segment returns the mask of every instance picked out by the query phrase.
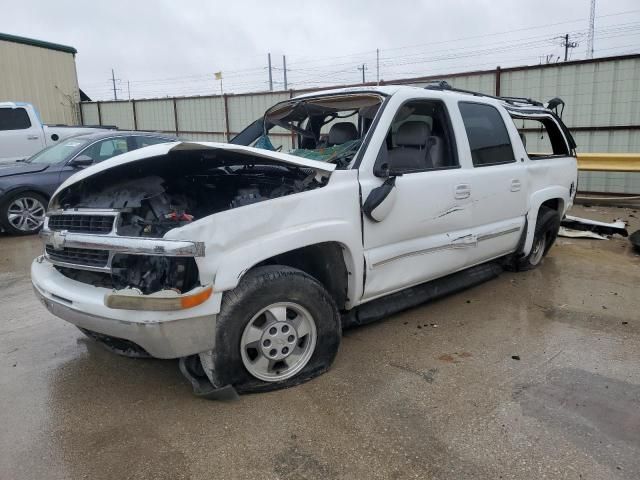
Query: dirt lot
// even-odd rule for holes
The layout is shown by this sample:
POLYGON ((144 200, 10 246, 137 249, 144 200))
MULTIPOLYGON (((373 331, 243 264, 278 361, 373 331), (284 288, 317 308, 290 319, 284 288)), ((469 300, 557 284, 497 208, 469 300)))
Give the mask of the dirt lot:
MULTIPOLYGON (((175 361, 137 360, 117 357, 84 338, 74 327, 50 315, 32 294, 28 272, 31 259, 42 251, 38 238, 13 238, 0 236, 0 479, 125 479, 240 478, 323 479, 388 478, 493 479, 506 478, 636 479, 640 477, 640 258, 621 238, 608 241, 560 239, 540 269, 526 273, 509 273, 476 288, 406 312, 370 326, 346 332, 338 359, 329 373, 305 385, 285 391, 247 396, 228 404, 194 398, 175 361)), ((640 210, 581 206, 572 213, 610 221, 620 216, 631 221, 630 231, 640 228, 640 210)))

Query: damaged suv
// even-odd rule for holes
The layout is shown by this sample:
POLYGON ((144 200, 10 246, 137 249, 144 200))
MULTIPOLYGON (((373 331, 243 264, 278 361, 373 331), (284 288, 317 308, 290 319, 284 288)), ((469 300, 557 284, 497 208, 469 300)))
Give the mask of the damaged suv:
POLYGON ((572 204, 577 178, 574 140, 553 108, 562 102, 555 98, 550 106, 522 98, 500 98, 454 89, 442 81, 424 88, 397 86, 350 88, 300 96, 275 105, 228 144, 179 142, 150 146, 92 166, 69 178, 52 196, 43 231, 45 253, 33 261, 31 274, 35 292, 49 310, 113 350, 126 355, 180 359, 180 367, 199 394, 215 397, 230 393, 264 391, 298 384, 327 371, 337 353, 343 328, 363 324, 496 276, 505 267, 523 270, 538 266, 555 239, 562 216, 572 204), (525 132, 536 132, 536 145, 527 153, 525 132), (549 151, 539 144, 544 137, 549 151))

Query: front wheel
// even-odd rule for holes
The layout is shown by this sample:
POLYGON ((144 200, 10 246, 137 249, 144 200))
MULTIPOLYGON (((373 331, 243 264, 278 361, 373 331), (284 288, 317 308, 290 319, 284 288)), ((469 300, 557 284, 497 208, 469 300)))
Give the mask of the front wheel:
POLYGON ((215 346, 214 350, 200 354, 202 365, 213 384, 218 386, 233 385, 237 391, 242 393, 266 391, 289 387, 302 383, 323 373, 330 367, 337 353, 341 337, 340 315, 334 301, 326 290, 317 280, 300 270, 283 266, 263 266, 249 271, 234 290, 225 293, 217 320, 215 346))

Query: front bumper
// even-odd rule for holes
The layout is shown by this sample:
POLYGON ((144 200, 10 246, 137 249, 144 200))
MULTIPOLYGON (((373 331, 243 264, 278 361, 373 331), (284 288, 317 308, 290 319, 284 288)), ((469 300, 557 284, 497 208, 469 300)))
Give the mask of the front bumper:
POLYGON ((112 291, 106 288, 96 287, 70 279, 56 270, 52 264, 42 257, 37 257, 32 264, 31 271, 32 285, 37 296, 51 313, 79 327, 115 337, 129 340, 141 346, 151 355, 158 358, 179 358, 213 349, 215 345, 215 331, 216 317, 220 309, 221 293, 215 293, 205 302, 195 307, 183 310, 162 312, 113 309, 106 307, 104 303, 105 294, 112 291))

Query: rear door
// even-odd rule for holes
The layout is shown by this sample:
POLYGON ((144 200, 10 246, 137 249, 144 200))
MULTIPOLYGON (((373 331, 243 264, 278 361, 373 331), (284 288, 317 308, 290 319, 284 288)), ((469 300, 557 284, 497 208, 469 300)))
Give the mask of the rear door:
POLYGON ((470 251, 470 264, 478 264, 514 251, 516 249, 524 227, 528 189, 526 171, 523 158, 516 158, 512 144, 512 139, 506 123, 511 121, 506 112, 493 105, 470 101, 465 101, 458 104, 466 132, 466 155, 470 156, 473 166, 473 170, 469 186, 472 206, 470 224, 477 246, 470 251))
POLYGON ((27 158, 31 156, 44 148, 44 142, 41 127, 32 123, 26 109, 22 107, 11 108, 3 106, 0 110, 0 138, 2 143, 0 146, 0 159, 5 160, 17 160, 27 158))

